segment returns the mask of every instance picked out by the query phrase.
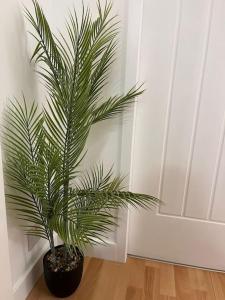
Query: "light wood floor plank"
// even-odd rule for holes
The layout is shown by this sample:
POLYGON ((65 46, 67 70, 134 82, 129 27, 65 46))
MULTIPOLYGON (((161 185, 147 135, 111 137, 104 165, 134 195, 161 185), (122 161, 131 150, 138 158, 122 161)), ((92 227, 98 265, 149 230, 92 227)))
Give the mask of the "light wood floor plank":
POLYGON ((175 278, 174 266, 171 264, 161 264, 160 267, 160 295, 170 297, 176 297, 175 278))
POLYGON ((224 300, 225 298, 225 274, 223 273, 216 273, 212 272, 210 275, 212 280, 212 284, 214 289, 215 297, 216 300, 224 300))
POLYGON ((213 300, 217 299, 215 297, 214 290, 212 285, 212 281, 210 276, 210 272, 205 270, 190 268, 188 270, 189 274, 189 278, 191 286, 192 289, 196 291, 200 296, 200 294, 205 295, 203 299, 209 300, 213 300))
POLYGON ((144 300, 155 300, 159 299, 160 293, 160 272, 159 268, 152 267, 148 266, 146 266, 145 271, 145 276, 144 283, 145 281, 144 288, 144 300))
MULTIPOLYGON (((151 260, 140 259, 129 257, 126 264, 107 261, 94 258, 86 258, 85 262, 83 279, 78 289, 75 294, 65 299, 72 300, 225 300, 225 274, 180 266, 158 262, 151 260)), ((50 295, 44 283, 43 277, 41 278, 36 285, 26 300, 51 300, 58 299, 50 295)))

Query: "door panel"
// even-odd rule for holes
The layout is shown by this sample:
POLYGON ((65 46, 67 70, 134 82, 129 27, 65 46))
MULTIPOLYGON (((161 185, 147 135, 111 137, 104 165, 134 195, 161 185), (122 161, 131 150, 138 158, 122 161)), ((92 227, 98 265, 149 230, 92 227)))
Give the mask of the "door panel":
POLYGON ((225 2, 221 0, 175 0, 171 1, 155 0, 143 0, 142 30, 140 39, 139 80, 146 82, 147 91, 136 105, 133 133, 134 137, 132 162, 131 185, 133 191, 152 194, 159 197, 164 203, 154 214, 143 211, 131 211, 130 215, 129 236, 129 253, 143 256, 163 259, 176 262, 212 268, 225 269, 225 170, 225 147, 224 143, 225 121, 225 2))

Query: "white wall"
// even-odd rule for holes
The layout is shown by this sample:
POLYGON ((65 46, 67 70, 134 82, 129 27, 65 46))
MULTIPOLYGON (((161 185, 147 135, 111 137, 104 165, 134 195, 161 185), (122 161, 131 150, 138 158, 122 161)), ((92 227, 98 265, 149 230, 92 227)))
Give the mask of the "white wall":
MULTIPOLYGON (((29 63, 31 45, 30 38, 28 43, 21 3, 16 0, 0 1, 1 28, 0 35, 2 57, 5 57, 0 69, 0 94, 2 103, 7 102, 6 97, 21 96, 22 90, 27 97, 37 98, 39 100, 43 99, 44 93, 43 87, 39 85, 37 77, 29 63)), ((8 228, 9 248, 14 299, 19 300, 24 300, 31 287, 41 272, 41 254, 47 249, 48 245, 43 241, 39 241, 29 248, 27 239, 17 225, 13 216, 8 214, 8 228)), ((89 141, 89 150, 85 165, 89 165, 93 164, 97 161, 105 161, 107 166, 111 166, 114 161, 115 171, 119 170, 120 160, 120 142, 121 138, 120 127, 120 120, 112 121, 96 127, 91 134, 89 141)), ((81 2, 69 0, 65 1, 54 0, 42 0, 40 2, 45 10, 51 24, 58 30, 63 24, 63 20, 69 7, 73 5, 77 8, 81 2)), ((114 67, 113 73, 110 86, 107 92, 119 92, 123 87, 123 60, 125 44, 123 41, 119 51, 121 59, 114 67)), ((115 10, 119 13, 120 19, 125 20, 125 1, 115 0, 115 10)), ((32 7, 32 0, 27 0, 22 2, 28 7, 32 7)), ((110 238, 113 244, 116 240, 116 234, 112 234, 110 238)), ((90 0, 91 7, 96 2, 90 0)), ((124 41, 125 32, 121 33, 124 41)), ((122 23, 120 27, 125 28, 122 23)))
MULTIPOLYGON (((27 49, 27 40, 25 32, 24 22, 19 4, 17 1, 11 0, 0 4, 1 20, 1 50, 3 53, 4 60, 0 70, 0 79, 1 77, 0 87, 1 101, 5 103, 7 102, 7 98, 15 96, 20 97, 23 91, 28 98, 35 97, 38 93, 39 88, 36 76, 29 64, 29 57, 27 49)), ((29 277, 29 271, 34 267, 34 263, 39 259, 44 243, 43 241, 39 242, 30 252, 28 249, 28 242, 22 231, 17 226, 12 216, 8 213, 8 226, 9 248, 11 268, 13 291, 15 295, 15 299, 25 299, 24 294, 29 286, 23 285, 24 280, 28 277, 28 282, 37 279, 32 276, 29 277)))
POLYGON ((5 204, 4 189, 3 176, 1 160, 1 151, 0 153, 0 236, 1 240, 0 261, 0 269, 2 270, 0 274, 0 280, 1 284, 0 293, 0 299, 7 299, 11 300, 12 298, 12 289, 10 273, 10 261, 9 256, 8 237, 7 232, 6 213, 5 204))

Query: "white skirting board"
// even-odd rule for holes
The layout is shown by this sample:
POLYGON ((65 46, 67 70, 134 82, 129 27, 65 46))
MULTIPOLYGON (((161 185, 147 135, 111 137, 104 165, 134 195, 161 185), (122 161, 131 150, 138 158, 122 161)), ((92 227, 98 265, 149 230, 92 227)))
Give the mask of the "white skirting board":
POLYGON ((49 246, 47 241, 42 248, 40 248, 39 254, 32 264, 29 267, 25 272, 21 275, 13 286, 13 294, 14 300, 25 300, 28 295, 41 275, 43 271, 42 264, 42 260, 44 253, 48 250, 49 246))

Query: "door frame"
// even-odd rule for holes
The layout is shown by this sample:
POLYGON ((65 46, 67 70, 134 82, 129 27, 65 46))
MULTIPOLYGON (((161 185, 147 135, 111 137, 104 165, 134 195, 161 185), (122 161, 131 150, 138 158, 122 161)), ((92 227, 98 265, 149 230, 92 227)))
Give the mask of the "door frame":
MULTIPOLYGON (((127 91, 139 81, 140 52, 141 36, 143 22, 143 8, 144 0, 127 0, 127 8, 128 8, 126 25, 127 29, 126 34, 126 42, 124 74, 124 90, 127 91)), ((126 182, 128 189, 132 191, 133 155, 133 151, 135 139, 134 135, 136 120, 136 115, 137 105, 135 101, 131 108, 123 114, 122 119, 121 149, 120 166, 121 173, 127 175, 126 182)), ((118 214, 120 222, 120 228, 117 233, 118 255, 118 260, 126 262, 128 251, 128 241, 129 219, 129 209, 121 209, 118 214)))

